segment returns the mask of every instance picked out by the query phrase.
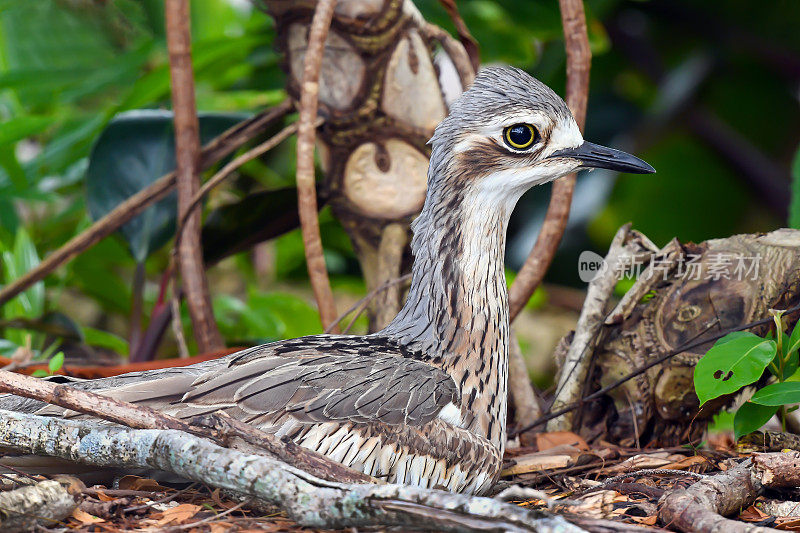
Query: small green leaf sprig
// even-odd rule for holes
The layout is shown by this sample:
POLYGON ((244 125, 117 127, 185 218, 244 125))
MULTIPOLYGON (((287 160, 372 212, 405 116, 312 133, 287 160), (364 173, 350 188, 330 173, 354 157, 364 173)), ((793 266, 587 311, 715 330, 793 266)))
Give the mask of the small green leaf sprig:
POLYGON ((790 335, 786 333, 785 311, 771 310, 776 330, 762 337, 749 332, 739 331, 730 333, 719 339, 697 364, 694 373, 694 386, 701 405, 720 396, 733 393, 759 380, 767 369, 772 375, 775 381, 755 391, 753 397, 738 409, 734 417, 734 431, 736 438, 759 429, 778 412, 785 431, 786 413, 795 410, 800 402, 800 354, 800 320, 790 335))

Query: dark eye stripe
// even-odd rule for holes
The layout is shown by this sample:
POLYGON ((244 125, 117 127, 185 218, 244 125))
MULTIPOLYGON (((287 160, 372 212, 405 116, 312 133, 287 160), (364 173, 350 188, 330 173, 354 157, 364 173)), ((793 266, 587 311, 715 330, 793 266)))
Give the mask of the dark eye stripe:
POLYGON ((536 128, 529 124, 523 123, 518 123, 510 126, 504 129, 503 138, 506 144, 513 149, 518 150, 523 150, 528 148, 541 138, 536 128))

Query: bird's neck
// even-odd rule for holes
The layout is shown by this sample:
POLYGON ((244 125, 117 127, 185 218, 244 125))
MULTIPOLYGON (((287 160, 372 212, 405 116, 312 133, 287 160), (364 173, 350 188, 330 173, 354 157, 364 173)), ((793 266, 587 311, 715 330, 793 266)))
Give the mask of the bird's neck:
POLYGON ((416 352, 424 360, 447 371, 460 389, 463 426, 488 438, 502 449, 505 441, 509 325, 507 292, 504 271, 504 259, 507 224, 517 198, 499 201, 485 190, 458 186, 429 174, 429 192, 423 211, 414 224, 412 281, 406 303, 394 321, 379 334, 389 335, 416 352))

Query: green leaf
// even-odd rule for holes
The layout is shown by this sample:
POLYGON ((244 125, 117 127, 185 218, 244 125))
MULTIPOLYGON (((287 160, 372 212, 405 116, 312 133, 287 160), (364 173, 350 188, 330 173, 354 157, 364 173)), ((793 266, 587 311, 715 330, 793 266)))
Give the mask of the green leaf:
POLYGON ((775 356, 777 348, 775 341, 766 340, 751 333, 745 333, 732 338, 723 337, 710 349, 696 365, 694 373, 694 384, 701 405, 711 399, 734 392, 760 378, 767 366, 775 356))
MULTIPOLYGON (((725 336, 721 338, 716 341, 714 346, 722 345, 739 338, 746 337, 753 335, 752 333, 745 331, 735 331, 725 335, 725 336)), ((771 341, 772 339, 767 338, 771 341)))
POLYGON ((279 339, 280 325, 278 320, 269 308, 253 308, 236 297, 228 295, 218 295, 213 300, 213 311, 220 330, 227 340, 234 342, 267 342, 279 339))
POLYGON ((793 161, 791 170, 792 174, 791 199, 789 211, 789 227, 796 229, 800 229, 800 148, 798 148, 793 161))
POLYGON ((800 403, 800 382, 785 382, 781 383, 775 383, 767 386, 757 391, 753 396, 750 401, 759 405, 772 406, 780 406, 790 404, 800 403))
POLYGON ((48 368, 51 374, 56 372, 62 368, 64 361, 64 355, 63 351, 60 351, 54 355, 48 362, 48 368))
MULTIPOLYGON (((135 193, 148 186, 175 168, 174 132, 171 112, 148 110, 140 110, 120 114, 112 120, 101 134, 92 150, 87 171, 87 202, 90 213, 94 219, 99 219, 135 193)), ((136 262, 142 262, 153 252, 165 244, 173 236, 176 220, 176 196, 174 192, 126 224, 120 229, 136 262)), ((200 114, 200 141, 205 143, 244 118, 243 114, 200 114)))
POLYGON ((782 377, 784 380, 793 375, 800 367, 800 355, 797 350, 788 352, 788 359, 784 363, 784 371, 782 377))
POLYGON ((28 137, 36 135, 42 132, 56 121, 54 116, 22 116, 5 121, 0 129, 0 145, 11 144, 28 137))
POLYGON ((800 350, 800 320, 798 320, 789 338, 788 342, 784 344, 784 349, 786 353, 791 353, 800 350))
POLYGON ((38 378, 46 377, 49 375, 47 371, 43 369, 36 369, 31 375, 34 377, 40 377, 38 378))
POLYGON ((82 330, 85 344, 95 347, 105 348, 113 351, 121 355, 129 355, 129 345, 127 341, 115 334, 90 327, 83 327, 82 330))
MULTIPOLYGON (((0 265, 3 283, 10 283, 28 272, 39 264, 39 257, 35 246, 24 228, 19 227, 12 248, 6 248, 0 241, 0 265)), ((45 301, 45 293, 44 282, 39 281, 2 306, 0 306, 0 317, 11 320, 21 318, 32 319, 39 318, 44 313, 45 301)), ((24 331, 6 331, 7 339, 21 346, 26 344, 26 338, 29 334, 24 331)))
POLYGON ((758 430, 773 417, 779 408, 776 406, 766 406, 755 404, 751 402, 747 402, 739 408, 734 417, 734 433, 737 440, 742 436, 758 430))

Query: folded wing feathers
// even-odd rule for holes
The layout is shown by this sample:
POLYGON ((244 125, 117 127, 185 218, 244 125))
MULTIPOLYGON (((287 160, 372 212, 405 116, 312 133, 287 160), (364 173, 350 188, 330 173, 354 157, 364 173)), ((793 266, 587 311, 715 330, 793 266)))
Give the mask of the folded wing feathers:
MULTIPOLYGON (((446 373, 427 364, 387 352, 385 345, 375 348, 375 355, 364 355, 364 346, 359 355, 345 351, 347 343, 338 340, 333 354, 321 352, 329 346, 308 346, 314 338, 307 338, 302 345, 301 339, 250 349, 234 357, 224 372, 210 373, 197 378, 181 401, 196 406, 230 406, 232 399, 242 411, 252 414, 277 415, 282 411, 290 413, 300 422, 310 423, 327 421, 382 422, 390 425, 403 424, 422 425, 433 419, 446 404, 458 401, 455 383, 446 373)), ((331 342, 328 337, 321 337, 325 341, 331 342)))

